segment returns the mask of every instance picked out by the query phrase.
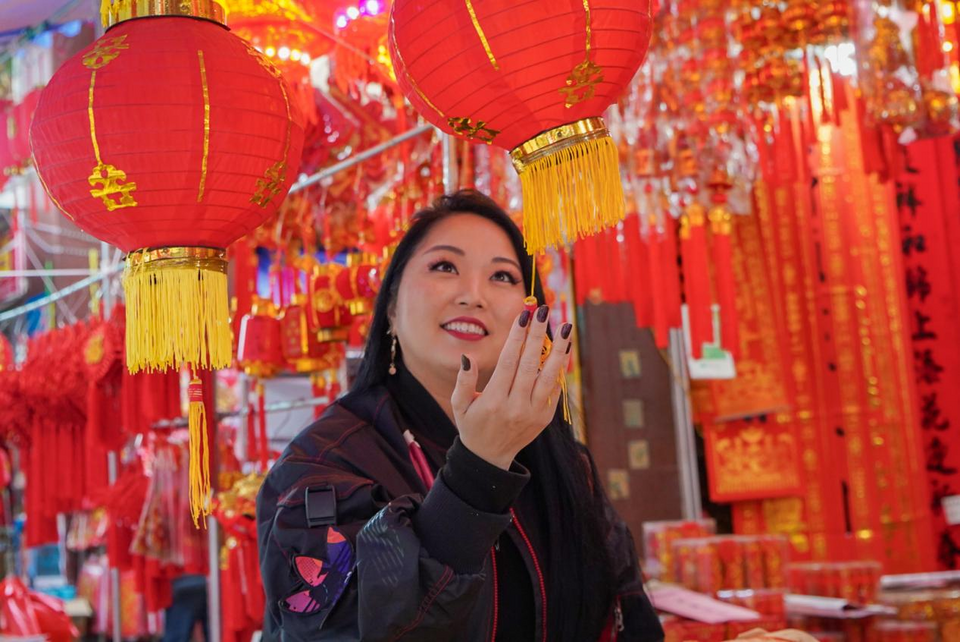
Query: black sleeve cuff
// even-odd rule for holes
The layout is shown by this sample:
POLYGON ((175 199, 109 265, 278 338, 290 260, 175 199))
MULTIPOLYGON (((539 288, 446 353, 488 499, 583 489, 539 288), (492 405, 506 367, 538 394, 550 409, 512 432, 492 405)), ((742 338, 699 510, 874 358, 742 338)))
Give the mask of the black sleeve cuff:
POLYGON ((481 512, 467 504, 447 487, 443 475, 439 475, 413 517, 413 526, 425 551, 434 559, 449 566, 458 573, 477 573, 482 569, 486 555, 497 539, 510 523, 510 514, 496 514, 481 512))
POLYGON ((504 470, 486 461, 473 453, 457 437, 447 454, 447 461, 440 473, 449 489, 468 505, 482 512, 501 514, 508 511, 530 478, 529 470, 514 461, 510 470, 504 470))

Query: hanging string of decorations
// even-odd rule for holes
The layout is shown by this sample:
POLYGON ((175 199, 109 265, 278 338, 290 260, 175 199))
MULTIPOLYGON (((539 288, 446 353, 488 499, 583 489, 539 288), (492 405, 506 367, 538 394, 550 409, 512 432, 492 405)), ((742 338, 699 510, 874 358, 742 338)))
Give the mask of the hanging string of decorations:
MULTIPOLYGON (((225 28, 222 8, 211 0, 168 1, 164 0, 103 0, 102 11, 107 30, 103 37, 62 65, 41 94, 30 134, 38 172, 53 203, 81 229, 127 252, 123 283, 126 300, 126 358, 130 372, 191 368, 195 370, 230 366, 233 352, 227 295, 225 248, 274 214, 296 176, 303 139, 303 123, 280 72, 259 52, 225 28)), ((202 414, 192 412, 191 435, 197 470, 191 469, 192 507, 195 522, 210 511, 202 414)))

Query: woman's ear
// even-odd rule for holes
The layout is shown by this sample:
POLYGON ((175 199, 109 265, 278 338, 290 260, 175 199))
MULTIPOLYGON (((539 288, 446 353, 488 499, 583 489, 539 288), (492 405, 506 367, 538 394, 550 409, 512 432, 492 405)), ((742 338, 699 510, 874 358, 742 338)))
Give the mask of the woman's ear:
POLYGON ((389 335, 396 335, 396 305, 394 300, 388 306, 387 311, 388 329, 387 331, 389 335))

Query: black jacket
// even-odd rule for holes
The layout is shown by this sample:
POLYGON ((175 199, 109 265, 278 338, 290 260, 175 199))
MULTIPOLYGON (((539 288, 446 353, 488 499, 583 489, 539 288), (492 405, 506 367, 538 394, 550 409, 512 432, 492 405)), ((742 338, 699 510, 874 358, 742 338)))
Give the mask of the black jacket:
MULTIPOLYGON (((487 642, 493 638, 497 587, 491 551, 500 534, 507 533, 524 557, 534 588, 536 642, 554 641, 545 627, 544 581, 540 570, 541 544, 530 493, 522 492, 512 510, 504 514, 480 513, 451 491, 440 474, 429 494, 409 458, 399 412, 389 392, 383 387, 348 396, 332 405, 320 420, 298 434, 268 475, 258 497, 257 514, 261 569, 267 600, 263 637, 268 640, 411 641, 487 642), (429 514, 470 524, 479 546, 479 572, 459 572, 433 558, 413 522, 429 514), (305 498, 309 489, 313 526, 309 526, 305 498)), ((663 639, 663 631, 645 593, 630 532, 608 505, 612 528, 609 545, 618 580, 617 594, 623 629, 613 638, 621 642, 657 642, 663 639)))

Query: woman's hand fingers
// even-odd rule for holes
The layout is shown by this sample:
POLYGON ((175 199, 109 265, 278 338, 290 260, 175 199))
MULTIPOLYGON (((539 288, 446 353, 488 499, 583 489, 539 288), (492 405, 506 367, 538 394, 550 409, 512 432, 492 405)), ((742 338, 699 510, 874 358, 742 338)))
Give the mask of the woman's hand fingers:
POLYGON ((478 395, 476 389, 478 378, 478 372, 467 355, 461 355, 461 364, 455 388, 451 400, 452 408, 456 417, 460 418, 465 414, 478 395))
POLYGON ((558 397, 558 392, 561 374, 565 371, 570 358, 570 348, 572 341, 572 324, 567 323, 562 326, 544 366, 537 379, 531 395, 531 403, 534 408, 541 408, 547 404, 551 405, 558 397))
POLYGON ((512 385, 517 371, 521 353, 527 334, 532 316, 529 310, 523 310, 515 321, 503 347, 496 367, 485 389, 485 393, 505 397, 509 394, 512 385))
POLYGON ((516 372, 516 376, 509 394, 512 403, 529 404, 532 391, 540 371, 541 359, 549 314, 549 308, 545 305, 538 308, 532 321, 530 329, 516 372))

